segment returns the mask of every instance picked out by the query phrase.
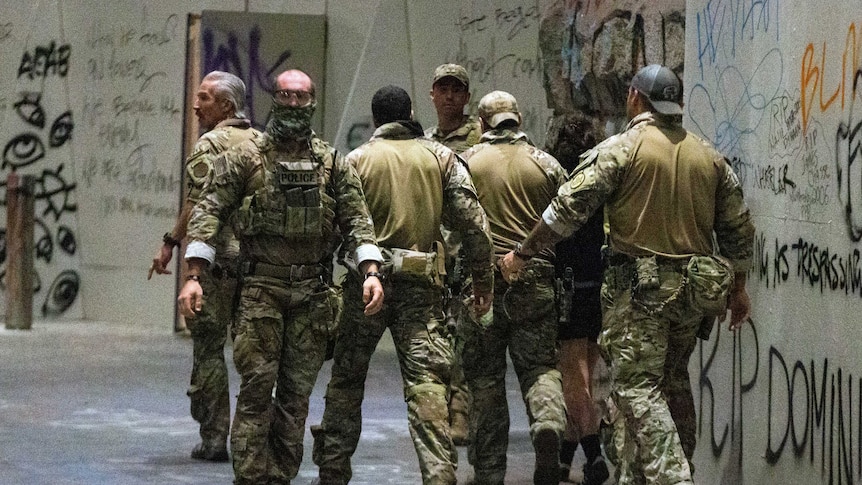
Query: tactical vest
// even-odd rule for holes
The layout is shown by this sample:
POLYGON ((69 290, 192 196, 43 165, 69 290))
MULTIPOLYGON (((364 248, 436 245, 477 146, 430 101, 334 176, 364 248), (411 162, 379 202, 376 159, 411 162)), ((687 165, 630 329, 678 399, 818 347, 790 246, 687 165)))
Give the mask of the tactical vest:
POLYGON ((327 150, 324 143, 316 139, 310 143, 310 156, 306 158, 293 158, 276 150, 262 151, 264 161, 263 182, 254 194, 245 198, 238 214, 238 222, 243 236, 264 235, 281 237, 291 241, 311 242, 330 239, 334 231, 335 199, 328 193, 335 155, 327 150))

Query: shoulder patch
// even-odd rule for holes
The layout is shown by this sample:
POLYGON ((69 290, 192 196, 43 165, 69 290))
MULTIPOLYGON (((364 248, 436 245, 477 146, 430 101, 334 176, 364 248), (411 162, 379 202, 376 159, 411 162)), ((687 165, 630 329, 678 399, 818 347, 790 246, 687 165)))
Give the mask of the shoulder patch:
POLYGON ((583 171, 576 173, 571 182, 572 188, 578 188, 585 182, 586 178, 586 176, 583 171))
POLYGON ((227 161, 225 155, 220 155, 214 159, 212 164, 213 176, 214 180, 219 180, 227 174, 228 170, 227 161))
POLYGON ((197 178, 202 178, 206 176, 209 172, 209 168, 208 164, 204 163, 196 163, 191 169, 192 175, 197 178))

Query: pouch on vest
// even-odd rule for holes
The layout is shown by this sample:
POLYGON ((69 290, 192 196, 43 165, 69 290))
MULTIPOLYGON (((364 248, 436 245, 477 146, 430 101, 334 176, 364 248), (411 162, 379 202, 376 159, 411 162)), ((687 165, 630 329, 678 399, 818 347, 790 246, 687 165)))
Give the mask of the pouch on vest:
POLYGON ((318 238, 331 232, 334 218, 334 200, 321 192, 321 176, 319 164, 308 160, 291 162, 277 162, 268 182, 253 195, 245 199, 238 211, 237 222, 244 236, 259 234, 275 235, 291 239, 318 238))
POLYGON ((728 298, 734 279, 734 275, 731 263, 722 257, 710 255, 706 256, 693 256, 686 267, 688 302, 693 308, 700 311, 706 316, 722 316, 726 313, 728 298))
POLYGON ((438 258, 437 252, 424 252, 395 248, 391 249, 384 249, 384 256, 388 263, 384 265, 384 269, 388 269, 392 275, 399 275, 425 277, 429 278, 434 285, 443 287, 443 275, 445 275, 445 269, 441 270, 438 266, 438 260, 442 262, 442 258, 438 258))

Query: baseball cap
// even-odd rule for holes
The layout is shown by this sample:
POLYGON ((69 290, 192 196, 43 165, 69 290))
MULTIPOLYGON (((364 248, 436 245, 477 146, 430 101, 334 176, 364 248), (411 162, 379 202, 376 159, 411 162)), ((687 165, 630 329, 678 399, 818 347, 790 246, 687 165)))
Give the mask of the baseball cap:
POLYGON ((658 64, 651 64, 639 70, 632 80, 631 86, 646 97, 657 111, 662 114, 673 115, 682 115, 683 111, 680 103, 682 99, 682 88, 680 79, 673 71, 666 67, 658 64))
POLYGON ((520 124, 520 117, 516 99, 509 93, 502 91, 494 91, 483 96, 478 105, 478 114, 492 129, 505 120, 514 120, 520 124))
POLYGON ((469 87, 469 80, 467 72, 463 66, 456 64, 449 63, 438 66, 435 70, 432 85, 444 77, 453 77, 465 85, 469 87))

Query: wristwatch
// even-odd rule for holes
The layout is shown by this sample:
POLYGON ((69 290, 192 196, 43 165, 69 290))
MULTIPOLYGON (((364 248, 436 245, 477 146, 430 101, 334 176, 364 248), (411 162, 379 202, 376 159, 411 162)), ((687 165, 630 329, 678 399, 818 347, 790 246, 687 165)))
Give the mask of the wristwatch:
POLYGON ((534 256, 525 254, 522 252, 523 246, 521 242, 518 242, 515 246, 514 251, 514 255, 519 258, 525 261, 531 260, 530 259, 534 256))
POLYGON ((170 245, 174 247, 180 246, 180 242, 178 239, 174 238, 172 234, 170 232, 166 232, 163 236, 163 242, 170 245))

